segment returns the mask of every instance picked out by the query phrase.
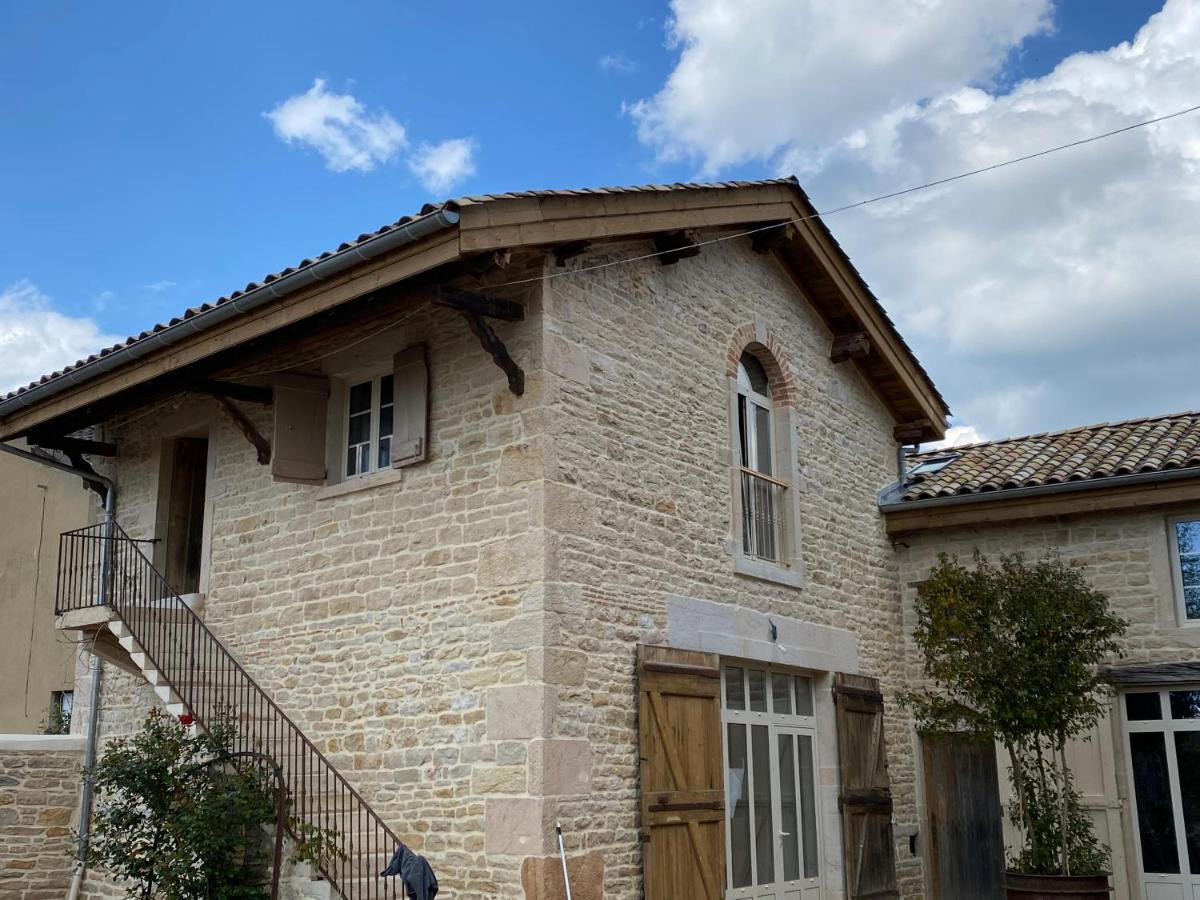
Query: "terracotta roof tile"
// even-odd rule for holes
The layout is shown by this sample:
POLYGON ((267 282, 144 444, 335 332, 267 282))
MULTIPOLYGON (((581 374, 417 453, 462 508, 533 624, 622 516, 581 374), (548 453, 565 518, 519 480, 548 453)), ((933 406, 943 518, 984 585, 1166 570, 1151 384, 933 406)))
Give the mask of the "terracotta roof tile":
POLYGON ((900 500, 911 501, 994 492, 1196 467, 1200 476, 1200 412, 1187 412, 1164 416, 1093 425, 925 453, 910 459, 910 471, 915 471, 921 463, 955 456, 954 460, 938 471, 913 475, 900 500))

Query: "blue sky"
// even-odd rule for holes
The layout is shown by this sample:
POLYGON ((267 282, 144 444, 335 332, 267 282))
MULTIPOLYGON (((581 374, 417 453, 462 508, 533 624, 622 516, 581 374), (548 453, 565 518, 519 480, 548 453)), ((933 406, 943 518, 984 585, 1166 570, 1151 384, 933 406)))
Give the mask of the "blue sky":
MULTIPOLYGON (((820 205, 832 205, 953 171, 975 158, 973 148, 928 152, 904 144, 921 127, 945 137, 947 125, 917 110, 975 89, 997 109, 1021 82, 1047 80, 1065 58, 1130 41, 1163 3, 1125 0, 998 0, 981 16, 978 0, 943 0, 935 19, 897 24, 893 59, 856 61, 853 41, 817 10, 801 22, 792 13, 816 0, 763 3, 763 13, 738 13, 714 30, 719 0, 680 0, 676 3, 524 4, 519 9, 490 3, 436 4, 365 2, 343 5, 230 3, 188 4, 9 4, 0 16, 0 248, 0 347, 8 347, 0 376, 11 382, 35 375, 20 363, 60 365, 74 346, 28 348, 18 336, 5 343, 5 317, 21 322, 41 312, 85 342, 92 333, 124 335, 418 208, 427 200, 499 190, 799 174, 820 205), (315 87, 321 100, 354 103, 358 120, 383 129, 381 153, 347 172, 301 137, 287 142, 267 114, 315 87), (446 140, 469 143, 472 170, 446 184, 413 170, 413 160, 446 140), (845 80, 816 78, 795 57, 848 59, 845 80), (845 108, 862 111, 857 120, 807 102, 813 95, 837 95, 845 84, 845 108), (954 53, 935 64, 918 45, 941 30, 954 53), (710 81, 697 98, 678 85, 691 65, 710 81), (757 73, 750 61, 773 52, 789 62, 757 73), (861 148, 885 145, 900 156, 883 161, 861 148), (897 90, 881 98, 872 86, 891 83, 897 90), (900 115, 906 128, 879 137, 900 115), (783 122, 753 137, 758 123, 783 122), (778 73, 784 89, 763 84, 778 73)), ((923 269, 896 271, 906 211, 894 206, 885 214, 830 222, 913 342, 965 423, 985 435, 1075 423, 1074 415, 1110 418, 1165 409, 1133 409, 1133 394, 1106 408, 1034 402, 1017 414, 985 391, 994 378, 971 371, 980 354, 943 351, 919 295, 923 269), (891 250, 877 249, 882 234, 893 234, 891 250)), ((1030 126, 1011 146, 1016 155, 1158 107, 1134 103, 1051 130, 1030 126)), ((936 286, 968 296, 978 286, 969 280, 936 286)), ((1018 179, 992 182, 992 191, 1020 190, 1018 179)), ((956 98, 955 129, 966 107, 956 98)))

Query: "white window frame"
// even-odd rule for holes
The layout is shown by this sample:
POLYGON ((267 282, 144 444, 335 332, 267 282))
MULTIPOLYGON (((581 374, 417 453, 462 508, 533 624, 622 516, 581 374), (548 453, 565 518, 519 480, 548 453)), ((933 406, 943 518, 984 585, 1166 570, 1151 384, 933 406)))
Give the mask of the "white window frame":
MULTIPOLYGON (((733 886, 732 832, 727 823, 725 831, 726 883, 725 900, 756 900, 767 897, 797 897, 806 900, 819 900, 823 895, 827 861, 824 851, 821 769, 817 715, 819 673, 750 660, 721 657, 721 709, 723 768, 729 772, 728 724, 740 724, 746 727, 747 757, 752 758, 753 725, 768 727, 770 783, 776 788, 779 776, 777 736, 782 733, 809 737, 812 754, 815 852, 818 873, 804 878, 803 834, 797 835, 801 878, 791 881, 782 880, 782 841, 776 840, 773 855, 773 866, 776 879, 768 885, 733 886), (775 674, 808 679, 812 711, 810 715, 775 712, 772 679, 775 674), (765 684, 767 711, 750 710, 748 670, 762 671, 767 675, 765 684), (727 708, 727 676, 730 667, 741 669, 745 709, 739 710, 727 708)), ((755 867, 757 863, 755 816, 755 799, 751 791, 749 795, 750 835, 749 853, 755 867)), ((772 792, 772 826, 778 838, 781 834, 781 805, 777 790, 772 792)), ((731 785, 726 783, 726 816, 732 815, 731 785)), ((803 812, 797 808, 798 822, 803 827, 803 812)), ((793 688, 790 702, 795 710, 796 699, 793 688)), ((797 784, 797 799, 801 787, 797 784)))
MULTIPOLYGON (((339 413, 341 423, 338 473, 340 481, 348 481, 369 476, 380 471, 391 471, 391 466, 381 468, 378 463, 380 436, 379 432, 381 408, 380 400, 382 379, 394 373, 391 369, 375 369, 340 378, 341 384, 339 413), (369 465, 367 469, 351 474, 347 473, 349 446, 350 394, 353 388, 369 382, 371 386, 369 442, 369 465)), ((395 402, 395 388, 393 384, 393 437, 395 428, 394 408, 395 402)))
MULTIPOLYGON (((730 379, 730 409, 731 529, 730 543, 735 573, 793 587, 801 587, 805 581, 801 546, 799 496, 802 484, 797 471, 798 449, 798 419, 792 407, 775 404, 772 399, 740 383, 736 372, 730 379), (741 438, 739 408, 739 397, 745 397, 748 404, 768 409, 772 472, 757 474, 781 488, 779 510, 782 532, 776 560, 757 557, 744 544, 744 516, 742 494, 742 482, 745 471, 741 454, 741 438)), ((750 428, 747 450, 750 460, 757 459, 757 447, 752 445, 754 428, 750 428)))
POLYGON ((1175 594, 1177 625, 1182 628, 1200 628, 1200 618, 1189 618, 1187 614, 1185 595, 1182 573, 1182 564, 1176 530, 1177 523, 1188 522, 1200 522, 1200 512, 1190 514, 1171 517, 1167 519, 1167 535, 1171 568, 1171 576, 1175 594))

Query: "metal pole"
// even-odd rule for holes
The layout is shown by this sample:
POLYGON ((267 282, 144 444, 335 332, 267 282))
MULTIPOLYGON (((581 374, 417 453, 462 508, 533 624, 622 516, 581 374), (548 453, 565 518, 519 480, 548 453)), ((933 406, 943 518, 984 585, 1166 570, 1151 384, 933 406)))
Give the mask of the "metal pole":
POLYGON ((566 893, 566 900, 572 900, 564 841, 562 832, 561 823, 556 820, 556 829, 563 872, 564 882, 566 893))

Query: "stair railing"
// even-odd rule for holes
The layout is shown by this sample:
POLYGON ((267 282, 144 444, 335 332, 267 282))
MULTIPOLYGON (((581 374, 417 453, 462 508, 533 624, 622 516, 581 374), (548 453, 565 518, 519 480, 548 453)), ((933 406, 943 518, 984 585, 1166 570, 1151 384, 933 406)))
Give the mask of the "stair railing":
POLYGON ((289 808, 289 830, 298 841, 320 835, 325 849, 317 868, 346 900, 372 900, 396 897, 398 880, 378 878, 400 840, 336 768, 248 674, 198 616, 169 585, 138 546, 116 523, 101 523, 61 534, 55 610, 57 615, 103 604, 123 623, 146 656, 145 669, 154 669, 198 724, 205 728, 223 715, 232 718, 237 725, 234 752, 262 754, 272 759, 285 783, 289 808))

